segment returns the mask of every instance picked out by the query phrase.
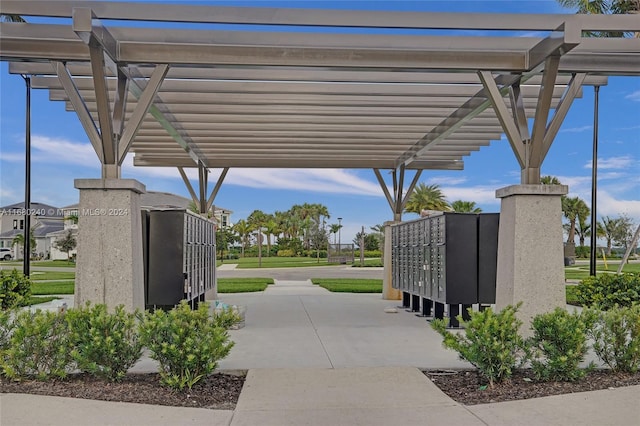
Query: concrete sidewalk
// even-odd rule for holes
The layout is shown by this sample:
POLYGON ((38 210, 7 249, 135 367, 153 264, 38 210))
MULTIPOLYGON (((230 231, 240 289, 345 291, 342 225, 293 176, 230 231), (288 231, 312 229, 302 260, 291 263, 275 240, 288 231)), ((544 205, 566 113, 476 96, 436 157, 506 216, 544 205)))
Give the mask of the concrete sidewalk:
MULTIPOLYGON (((220 295, 225 303, 247 306, 246 327, 229 332, 236 344, 228 357, 220 362, 220 370, 248 370, 247 378, 235 411, 166 407, 28 395, 0 394, 0 425, 233 425, 309 425, 313 426, 388 425, 603 425, 640 425, 640 386, 519 401, 471 406, 460 405, 441 392, 419 369, 467 368, 471 365, 459 360, 456 353, 442 348, 441 339, 422 318, 402 310, 397 313, 385 313, 384 308, 396 306, 398 302, 382 300, 379 294, 331 293, 304 280, 295 282, 278 281, 264 292, 220 295)), ((158 371, 156 363, 145 356, 132 370, 140 372, 158 371)))

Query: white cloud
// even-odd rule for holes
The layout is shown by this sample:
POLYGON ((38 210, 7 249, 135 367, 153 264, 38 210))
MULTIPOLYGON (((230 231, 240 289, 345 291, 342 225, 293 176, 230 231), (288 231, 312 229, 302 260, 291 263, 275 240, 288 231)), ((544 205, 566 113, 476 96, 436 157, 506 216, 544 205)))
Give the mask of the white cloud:
POLYGON ((559 131, 564 132, 575 132, 573 133, 581 132, 589 130, 590 130, 594 127, 591 125, 587 125, 583 126, 577 127, 562 129, 559 131))
POLYGON ((636 224, 640 224, 640 200, 633 200, 614 198, 610 193, 603 189, 598 191, 597 210, 597 217, 607 216, 616 217, 626 213, 636 224))
POLYGON ((629 99, 635 101, 640 101, 640 90, 637 90, 625 96, 625 99, 629 99))
MULTIPOLYGON (((32 146, 32 162, 44 162, 52 164, 61 164, 74 165, 88 167, 99 167, 99 161, 95 152, 91 144, 74 142, 63 138, 55 138, 39 135, 33 135, 31 140, 32 146)), ((9 154, 11 159, 16 154, 9 154)), ((24 158, 22 155, 20 159, 22 162, 24 158)))
POLYGON ((447 185, 456 185, 463 184, 469 180, 465 177, 462 176, 460 177, 434 176, 427 179, 428 184, 447 185))
MULTIPOLYGON (((634 158, 628 155, 626 156, 621 156, 606 158, 598 159, 598 169, 623 169, 631 167, 634 163, 634 158)), ((591 169, 592 167, 592 159, 584 165, 584 168, 591 169)))
POLYGON ((452 202, 456 200, 472 201, 478 204, 499 204, 500 200, 496 198, 495 194, 498 187, 492 186, 474 186, 470 187, 441 187, 441 189, 448 201, 452 202))

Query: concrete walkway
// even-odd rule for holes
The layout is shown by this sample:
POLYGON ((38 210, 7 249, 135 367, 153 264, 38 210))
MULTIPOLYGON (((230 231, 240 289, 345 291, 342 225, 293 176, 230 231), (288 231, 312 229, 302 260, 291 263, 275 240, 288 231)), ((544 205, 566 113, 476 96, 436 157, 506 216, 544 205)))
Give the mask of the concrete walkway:
MULTIPOLYGON (((458 404, 440 391, 420 370, 427 368, 447 369, 468 367, 455 353, 442 348, 441 339, 422 318, 402 310, 397 313, 384 313, 385 307, 396 306, 397 302, 380 300, 380 294, 351 294, 331 293, 306 281, 278 281, 264 292, 220 295, 226 303, 247 306, 246 327, 231 331, 231 338, 237 343, 228 357, 220 362, 220 370, 249 370, 236 410, 214 410, 167 407, 28 395, 0 394, 0 425, 201 425, 262 426, 309 425, 313 426, 388 425, 595 425, 640 425, 640 386, 519 401, 471 406, 458 404)), ((157 365, 145 357, 132 371, 156 371, 157 365)))

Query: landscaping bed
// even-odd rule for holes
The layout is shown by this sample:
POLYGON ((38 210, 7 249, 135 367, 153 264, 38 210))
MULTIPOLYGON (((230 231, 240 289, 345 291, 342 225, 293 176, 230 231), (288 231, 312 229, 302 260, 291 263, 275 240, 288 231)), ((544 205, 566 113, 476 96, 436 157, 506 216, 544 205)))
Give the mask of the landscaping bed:
POLYGON ((432 370, 423 372, 428 377, 446 394, 457 402, 467 405, 472 405, 535 398, 554 395, 598 390, 635 385, 640 385, 640 372, 632 373, 614 373, 609 370, 594 370, 581 379, 573 382, 537 381, 531 370, 516 370, 509 381, 497 383, 492 387, 488 387, 488 381, 475 370, 446 371, 440 370, 432 370))
POLYGON ((20 393, 100 400, 172 406, 233 410, 235 407, 245 380, 245 373, 240 374, 213 374, 201 380, 190 390, 177 391, 160 384, 159 374, 128 374, 119 382, 112 382, 100 380, 86 374, 73 374, 62 380, 44 382, 40 381, 32 381, 14 382, 4 378, 0 378, 0 393, 20 393))

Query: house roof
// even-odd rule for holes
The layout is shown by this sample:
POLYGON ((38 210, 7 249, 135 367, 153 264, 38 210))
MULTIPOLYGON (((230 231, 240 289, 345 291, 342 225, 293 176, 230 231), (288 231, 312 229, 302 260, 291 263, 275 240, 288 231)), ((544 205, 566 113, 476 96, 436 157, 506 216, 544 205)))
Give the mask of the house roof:
MULTIPOLYGON (((181 208, 188 209, 192 200, 176 194, 159 191, 148 191, 145 193, 141 194, 141 206, 144 208, 181 208)), ((79 208, 79 204, 77 203, 61 208, 66 210, 79 208)), ((233 213, 233 211, 216 206, 215 211, 221 211, 225 213, 233 213)))
MULTIPOLYGON (((36 202, 31 202, 30 209, 36 213, 35 216, 46 217, 62 217, 63 215, 61 209, 47 204, 36 202)), ((25 205, 24 201, 1 207, 0 208, 0 213, 12 210, 23 210, 25 205)), ((16 215, 20 215, 17 212, 16 215)))

